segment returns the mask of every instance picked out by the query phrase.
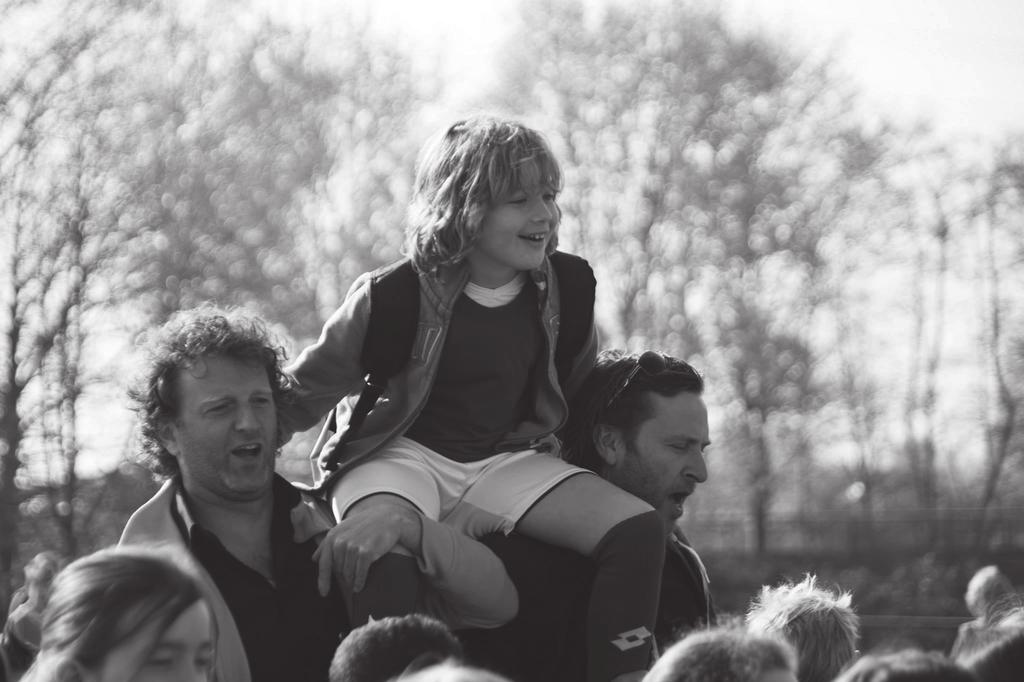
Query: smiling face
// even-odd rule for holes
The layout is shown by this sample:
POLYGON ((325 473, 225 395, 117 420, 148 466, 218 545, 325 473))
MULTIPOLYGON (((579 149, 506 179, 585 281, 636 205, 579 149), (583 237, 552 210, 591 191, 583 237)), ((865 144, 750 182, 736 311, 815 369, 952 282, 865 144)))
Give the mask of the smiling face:
POLYGON ((84 677, 91 682, 205 682, 212 679, 214 652, 212 617, 206 602, 198 601, 186 609, 161 634, 158 630, 160 623, 154 622, 143 628, 111 651, 104 659, 100 669, 84 677))
POLYGON ((549 242, 554 237, 559 215, 555 192, 549 188, 539 187, 528 190, 519 189, 498 200, 484 215, 474 247, 467 255, 471 281, 481 286, 495 288, 508 283, 520 272, 536 269, 541 265, 547 252, 549 242))
POLYGON ((600 474, 612 483, 652 505, 662 517, 668 534, 682 514, 684 502, 699 484, 707 480, 707 468, 703 452, 709 441, 708 413, 702 397, 696 393, 682 392, 670 397, 648 392, 646 396, 650 416, 635 428, 632 434, 619 433, 611 439, 595 439, 606 465, 600 474))
POLYGON ((274 398, 266 372, 261 366, 223 357, 207 357, 198 359, 191 367, 182 369, 176 383, 178 409, 176 418, 162 426, 161 439, 167 450, 179 461, 185 491, 201 500, 228 501, 251 501, 270 495, 277 440, 277 419, 274 398))

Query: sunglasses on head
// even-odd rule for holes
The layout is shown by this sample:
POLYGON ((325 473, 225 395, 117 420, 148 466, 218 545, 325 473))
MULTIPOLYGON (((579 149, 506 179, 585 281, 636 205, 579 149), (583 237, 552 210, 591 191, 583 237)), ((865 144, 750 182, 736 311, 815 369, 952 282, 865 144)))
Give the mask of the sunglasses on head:
POLYGON ((636 358, 634 366, 624 378, 605 404, 606 409, 612 405, 627 389, 639 373, 643 372, 646 376, 652 377, 667 373, 686 375, 694 375, 694 370, 685 364, 682 368, 670 368, 665 356, 655 351, 646 351, 636 358))

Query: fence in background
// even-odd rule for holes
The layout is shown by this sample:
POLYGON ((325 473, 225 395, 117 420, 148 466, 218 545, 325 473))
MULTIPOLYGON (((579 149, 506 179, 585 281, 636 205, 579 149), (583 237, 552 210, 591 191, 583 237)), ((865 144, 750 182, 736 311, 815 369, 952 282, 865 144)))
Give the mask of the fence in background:
MULTIPOLYGON (((818 512, 806 515, 796 514, 771 516, 767 522, 767 548, 769 552, 839 555, 881 550, 896 553, 916 554, 932 551, 949 552, 964 551, 1005 552, 1024 551, 1024 508, 1002 508, 989 510, 983 519, 981 510, 976 508, 941 508, 937 509, 883 510, 869 517, 840 512, 818 512)), ((756 548, 754 524, 750 517, 737 513, 686 513, 681 525, 695 546, 705 553, 753 553, 756 548)))

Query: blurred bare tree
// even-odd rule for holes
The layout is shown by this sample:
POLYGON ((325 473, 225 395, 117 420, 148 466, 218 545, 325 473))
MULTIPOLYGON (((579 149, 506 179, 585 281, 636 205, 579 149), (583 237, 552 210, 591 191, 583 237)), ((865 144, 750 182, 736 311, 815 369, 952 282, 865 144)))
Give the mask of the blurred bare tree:
MULTIPOLYGON (((1001 521, 1004 505, 1024 500, 1024 438, 1021 434, 1024 330, 1019 301, 1024 269, 1024 142, 1018 137, 972 164, 929 134, 865 122, 855 88, 826 61, 808 60, 780 37, 737 29, 706 4, 649 1, 598 7, 572 0, 523 0, 521 21, 503 53, 504 66, 479 104, 518 114, 548 134, 564 167, 562 246, 589 258, 599 274, 598 319, 606 346, 658 347, 688 359, 706 373, 716 422, 710 491, 689 506, 743 514, 745 535, 733 544, 764 552, 786 543, 772 515, 796 514, 803 531, 837 544, 824 510, 856 518, 861 536, 873 541, 875 515, 899 505, 926 509, 934 533, 944 507, 965 502, 981 510, 970 522, 980 547, 1001 521), (955 465, 960 447, 977 452, 984 466, 955 465), (968 350, 948 342, 966 330, 978 338, 968 350)), ((139 471, 80 481, 87 431, 111 430, 127 418, 121 406, 101 402, 117 384, 106 361, 111 328, 124 337, 178 309, 208 300, 258 311, 296 346, 310 340, 358 274, 394 258, 399 250, 414 161, 431 108, 445 93, 433 70, 343 11, 305 28, 269 19, 242 0, 188 3, 117 0, 0 0, 0 607, 25 537, 77 554, 107 540, 143 479, 139 471)), ((306 473, 301 441, 281 463, 294 478, 306 473)))
POLYGON ((75 464, 79 453, 77 403, 89 378, 81 355, 92 316, 107 303, 103 281, 120 250, 134 237, 136 229, 122 222, 130 195, 120 172, 130 145, 118 132, 127 111, 109 96, 127 62, 120 58, 119 32, 136 13, 128 2, 22 2, 5 4, 1 18, 0 61, 4 66, 0 83, 0 239, 2 291, 0 295, 3 370, 0 378, 0 605, 5 604, 19 537, 20 506, 30 487, 45 496, 54 512, 58 541, 66 553, 76 553, 80 527, 74 515, 87 501, 80 498, 75 464))
POLYGON ((982 512, 977 533, 980 542, 988 537, 991 523, 990 511, 999 497, 1000 482, 1005 490, 1013 484, 1004 480, 1024 463, 1024 438, 1022 432, 1021 402, 1024 398, 1024 320, 1019 311, 1019 299, 1013 294, 1022 290, 1024 269, 1024 136, 1012 137, 996 154, 994 166, 985 181, 978 224, 980 235, 979 279, 983 283, 980 306, 985 324, 981 343, 991 381, 987 384, 989 398, 985 413, 985 465, 978 503, 982 512))
MULTIPOLYGON (((439 85, 427 64, 415 64, 401 48, 373 34, 365 23, 343 13, 339 21, 322 22, 307 33, 308 49, 321 67, 340 81, 341 86, 321 120, 323 139, 329 150, 325 171, 312 177, 302 197, 294 233, 295 249, 279 254, 302 265, 305 289, 312 295, 309 304, 299 313, 282 311, 274 318, 285 326, 298 349, 318 335, 323 321, 338 307, 355 277, 399 257, 412 183, 414 157, 421 141, 417 136, 425 105, 437 97, 439 85)), ((317 434, 317 428, 295 436, 285 448, 278 468, 294 480, 312 481, 308 455, 317 434)))
MULTIPOLYGON (((344 22, 331 22, 312 29, 309 47, 323 67, 336 75, 344 85, 332 102, 332 112, 324 117, 324 136, 332 152, 328 172, 314 178, 303 213, 302 241, 300 253, 307 267, 306 278, 315 295, 316 329, 338 306, 357 275, 398 258, 404 232, 406 209, 410 200, 415 153, 422 141, 415 136, 424 106, 438 97, 440 84, 433 78, 428 64, 414 65, 409 55, 393 43, 374 36, 366 24, 350 17, 344 22)), ((311 330, 296 328, 293 333, 300 339, 311 330)))
POLYGON ((935 540, 938 530, 934 518, 940 501, 939 460, 942 439, 939 403, 940 384, 948 355, 947 344, 950 319, 949 291, 954 275, 956 247, 967 238, 975 209, 969 195, 970 175, 955 159, 950 149, 925 140, 924 147, 912 144, 906 167, 914 176, 914 190, 907 195, 909 211, 906 225, 912 238, 911 256, 913 264, 912 290, 907 299, 910 305, 911 330, 902 416, 904 432, 902 447, 908 467, 916 503, 924 512, 928 520, 926 532, 935 540))
POLYGON ((855 187, 873 175, 882 155, 881 140, 852 115, 855 95, 825 63, 812 63, 774 38, 730 28, 719 11, 685 3, 640 3, 590 16, 577 1, 539 0, 526 3, 521 30, 511 42, 502 106, 533 118, 551 136, 566 167, 563 243, 591 259, 598 274, 600 304, 612 312, 603 319, 610 345, 657 346, 688 358, 708 372, 718 404, 725 406, 730 451, 741 464, 756 550, 767 550, 766 523, 778 482, 775 471, 779 458, 811 458, 814 446, 803 423, 819 404, 812 322, 829 290, 818 286, 828 265, 821 256, 822 244, 850 202, 855 187))
POLYGON ((72 556, 92 548, 95 535, 87 524, 99 508, 117 508, 101 486, 78 484, 82 431, 110 428, 103 420, 128 418, 121 406, 83 410, 92 381, 120 385, 96 354, 112 330, 126 336, 180 308, 210 300, 222 305, 242 305, 261 313, 289 339, 310 337, 348 284, 346 279, 396 254, 401 224, 411 167, 405 129, 423 87, 398 49, 377 45, 356 25, 342 23, 311 30, 274 22, 241 3, 198 5, 93 1, 35 0, 0 4, 0 228, 3 373, 0 380, 0 603, 5 601, 21 535, 52 526, 54 548, 72 556))
POLYGON ((315 325, 314 297, 302 261, 296 257, 302 229, 301 203, 315 183, 328 175, 331 162, 327 125, 345 80, 313 59, 305 34, 240 11, 212 6, 200 22, 167 10, 151 28, 147 42, 134 45, 141 62, 130 74, 135 84, 132 134, 137 145, 133 220, 146 227, 144 238, 124 254, 122 294, 139 301, 152 321, 161 323, 171 312, 210 300, 225 305, 246 305, 297 330, 307 331, 315 325))

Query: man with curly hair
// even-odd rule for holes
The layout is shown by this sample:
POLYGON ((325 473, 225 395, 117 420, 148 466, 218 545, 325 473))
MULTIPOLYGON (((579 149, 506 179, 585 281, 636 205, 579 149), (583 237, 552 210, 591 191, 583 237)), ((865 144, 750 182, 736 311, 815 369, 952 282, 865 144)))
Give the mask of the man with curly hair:
MULTIPOLYGON (((290 381, 282 370, 284 354, 259 319, 206 306, 176 314, 157 332, 149 345, 149 360, 140 383, 130 392, 139 413, 142 458, 165 481, 158 493, 131 516, 122 535, 121 544, 165 544, 184 549, 197 565, 217 622, 216 677, 220 682, 325 680, 340 637, 349 630, 342 592, 330 573, 318 571, 318 548, 331 546, 344 524, 336 525, 325 502, 274 473, 280 444, 279 410, 290 398, 290 381)), ((425 590, 424 612, 474 623, 475 611, 437 613, 432 604, 463 605, 446 593, 470 594, 472 604, 489 610, 502 598, 501 609, 515 613, 515 591, 495 556, 482 576, 468 576, 449 557, 475 551, 472 547, 460 550, 461 534, 416 519, 376 514, 371 520, 374 540, 387 548, 399 545, 417 558, 432 590, 425 590), (479 594, 465 588, 467 582, 479 588, 479 594)), ((492 555, 481 547, 484 557, 463 565, 478 565, 492 555)))
POLYGON ((348 630, 344 608, 334 590, 324 596, 318 592, 314 533, 330 525, 297 489, 274 472, 279 443, 276 407, 288 398, 289 382, 281 370, 283 350, 272 342, 261 321, 236 313, 205 307, 176 314, 150 339, 148 363, 141 381, 130 393, 140 417, 141 457, 153 472, 166 480, 158 493, 131 516, 122 535, 121 544, 166 544, 186 548, 199 566, 217 622, 217 680, 324 680, 340 636, 348 630))

